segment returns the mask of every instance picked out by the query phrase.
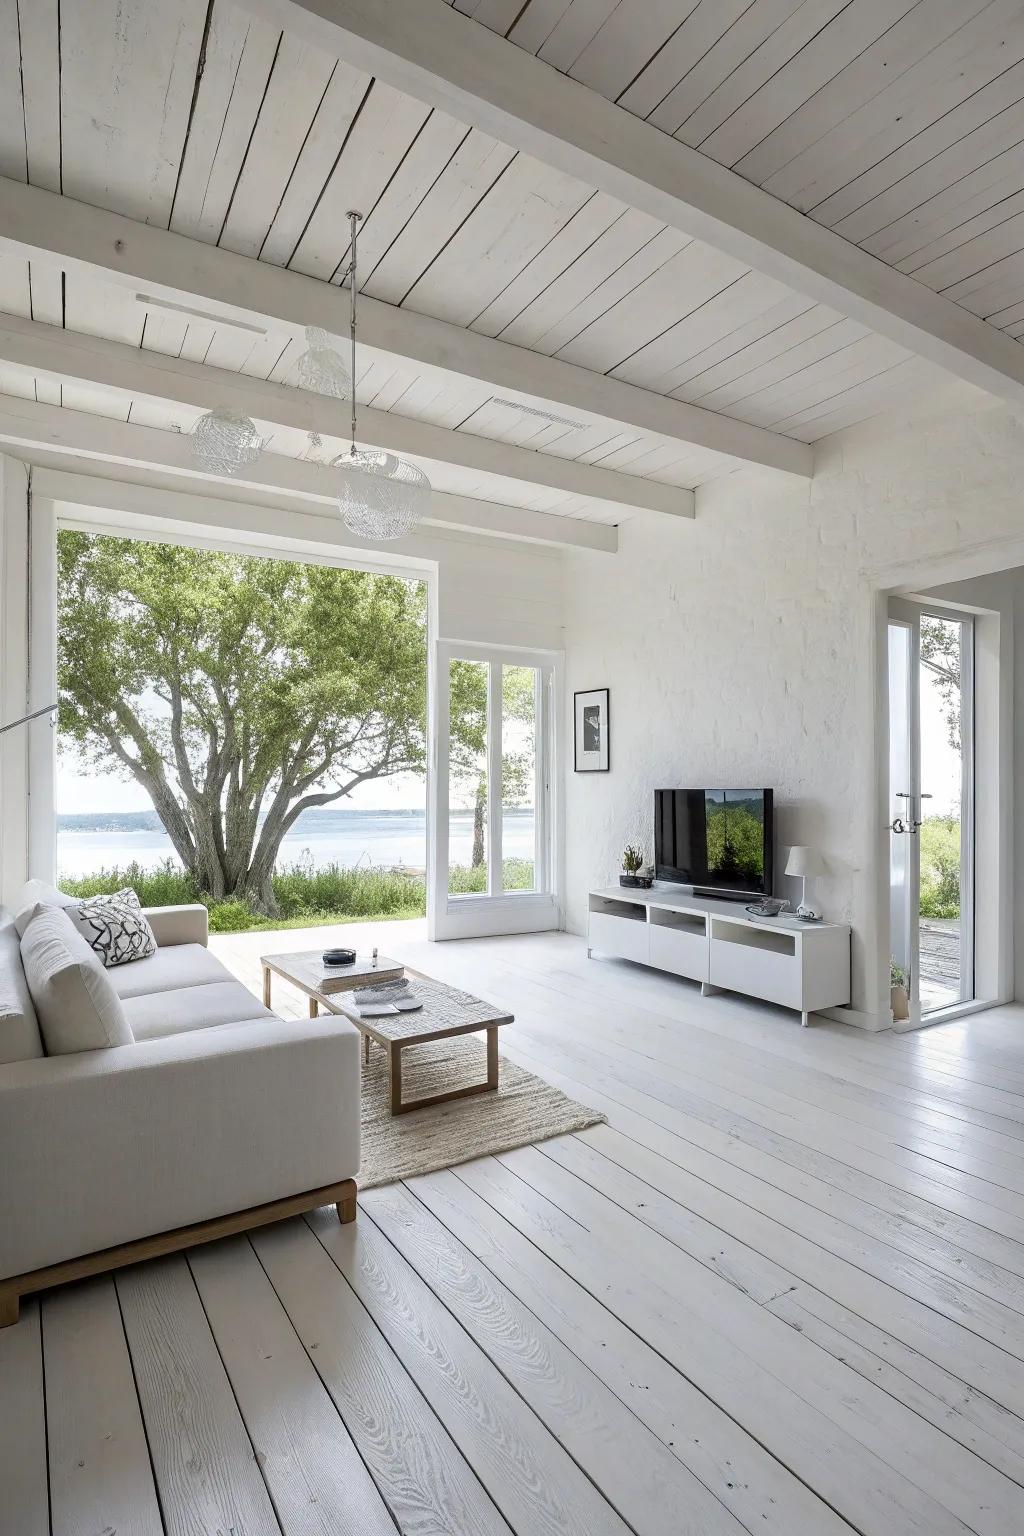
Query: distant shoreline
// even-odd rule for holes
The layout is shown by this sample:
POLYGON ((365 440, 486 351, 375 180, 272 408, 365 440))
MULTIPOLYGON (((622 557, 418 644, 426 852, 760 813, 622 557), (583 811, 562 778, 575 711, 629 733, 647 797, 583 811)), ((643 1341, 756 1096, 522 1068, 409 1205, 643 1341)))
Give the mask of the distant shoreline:
MULTIPOLYGON (((57 830, 63 832, 163 832, 163 825, 155 811, 131 812, 62 813, 57 815, 57 830)), ((425 808, 339 808, 306 810, 294 825, 296 829, 322 829, 337 822, 339 818, 346 820, 387 817, 422 819, 426 814, 425 808)))

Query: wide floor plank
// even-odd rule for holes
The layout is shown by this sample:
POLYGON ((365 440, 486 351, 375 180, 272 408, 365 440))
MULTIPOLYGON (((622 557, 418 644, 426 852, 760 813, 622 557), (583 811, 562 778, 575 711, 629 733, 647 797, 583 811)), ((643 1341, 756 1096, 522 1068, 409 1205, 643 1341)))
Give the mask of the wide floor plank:
POLYGON ((190 1267, 285 1536, 394 1536, 395 1524, 246 1237, 241 1237, 196 1249, 189 1255, 190 1267))
POLYGON ((46 1295, 42 1307, 50 1492, 53 1536, 93 1536, 111 1531, 121 1536, 160 1536, 164 1533, 138 1397, 112 1278, 102 1277, 46 1295))
POLYGON ((637 1536, 683 1536, 683 1532, 734 1536, 746 1529, 601 1380, 533 1314, 481 1266, 405 1186, 395 1185, 367 1193, 361 1208, 379 1226, 564 1447, 614 1508, 626 1512, 637 1536))
POLYGON ((333 1261, 303 1220, 262 1229, 250 1235, 255 1251, 401 1531, 416 1536, 506 1536, 510 1530, 443 1425, 433 1413, 333 1261))
POLYGON ((50 1536, 47 1476, 44 1388, 39 1302, 33 1298, 23 1301, 19 1324, 0 1330, 0 1472, 0 1529, 20 1532, 24 1536, 50 1536))
POLYGON ((627 1536, 628 1528, 494 1365, 372 1222, 359 1222, 342 1227, 324 1211, 308 1216, 307 1220, 439 1418, 445 1423, 457 1445, 514 1531, 528 1529, 537 1536, 627 1536))
POLYGON ((169 1536, 174 1533, 238 1531, 250 1536, 280 1536, 280 1528, 184 1256, 178 1255, 124 1270, 117 1276, 117 1287, 169 1536))

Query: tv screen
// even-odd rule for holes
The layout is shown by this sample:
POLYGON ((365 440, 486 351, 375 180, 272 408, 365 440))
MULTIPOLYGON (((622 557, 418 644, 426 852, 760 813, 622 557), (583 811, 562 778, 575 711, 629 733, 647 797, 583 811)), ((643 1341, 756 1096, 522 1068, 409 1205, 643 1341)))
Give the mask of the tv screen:
POLYGON ((698 890, 771 895, 773 883, 773 793, 771 789, 679 789, 655 791, 655 859, 657 879, 692 886, 698 890))

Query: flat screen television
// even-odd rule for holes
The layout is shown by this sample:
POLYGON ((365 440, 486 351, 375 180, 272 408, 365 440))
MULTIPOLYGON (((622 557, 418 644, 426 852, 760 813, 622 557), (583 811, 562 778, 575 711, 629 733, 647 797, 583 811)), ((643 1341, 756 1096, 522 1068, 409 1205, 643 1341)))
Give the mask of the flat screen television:
POLYGON ((658 880, 686 885, 700 893, 739 896, 773 894, 773 791, 769 788, 701 789, 667 789, 655 791, 655 873, 658 880))

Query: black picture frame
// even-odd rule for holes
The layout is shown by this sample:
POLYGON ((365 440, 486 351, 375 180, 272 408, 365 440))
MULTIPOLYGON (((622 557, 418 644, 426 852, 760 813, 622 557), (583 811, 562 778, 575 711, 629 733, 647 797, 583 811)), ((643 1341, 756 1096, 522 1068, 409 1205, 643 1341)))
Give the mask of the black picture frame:
POLYGON ((574 692, 574 773, 610 772, 610 689, 600 689, 578 690, 574 692), (596 739, 591 740, 588 734, 596 730, 596 739))

